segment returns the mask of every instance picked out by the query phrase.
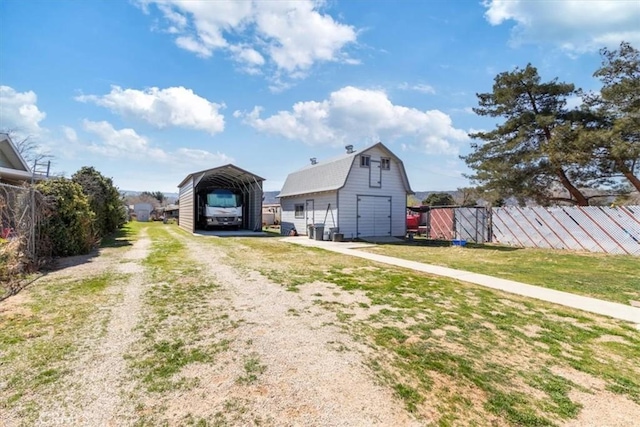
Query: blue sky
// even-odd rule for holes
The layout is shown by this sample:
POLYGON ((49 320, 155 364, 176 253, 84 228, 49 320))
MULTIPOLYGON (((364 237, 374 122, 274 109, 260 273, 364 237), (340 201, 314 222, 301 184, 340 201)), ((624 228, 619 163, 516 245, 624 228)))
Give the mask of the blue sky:
POLYGON ((587 90, 597 90, 600 83, 591 76, 601 62, 599 47, 617 47, 622 39, 640 48, 640 1, 514 0, 388 1, 348 0, 308 1, 86 0, 1 0, 0 5, 0 129, 15 129, 18 137, 30 135, 42 151, 53 155, 52 172, 67 177, 83 166, 93 166, 122 190, 177 192, 177 186, 188 173, 232 163, 265 178, 264 190, 279 190, 289 172, 307 165, 311 156, 321 160, 341 154, 348 143, 360 149, 380 140, 403 160, 414 191, 452 190, 470 184, 462 175, 468 171, 459 156, 469 152, 468 131, 492 128, 496 120, 477 117, 470 109, 477 105, 476 92, 490 92, 495 74, 533 63, 544 79, 558 78, 587 90))

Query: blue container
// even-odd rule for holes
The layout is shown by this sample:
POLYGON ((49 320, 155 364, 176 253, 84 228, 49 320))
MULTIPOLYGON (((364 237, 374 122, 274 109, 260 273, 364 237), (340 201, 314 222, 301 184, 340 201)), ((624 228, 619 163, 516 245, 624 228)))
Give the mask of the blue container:
POLYGON ((467 242, 465 241, 467 240, 454 239, 456 240, 452 240, 452 245, 455 246, 465 246, 467 242))

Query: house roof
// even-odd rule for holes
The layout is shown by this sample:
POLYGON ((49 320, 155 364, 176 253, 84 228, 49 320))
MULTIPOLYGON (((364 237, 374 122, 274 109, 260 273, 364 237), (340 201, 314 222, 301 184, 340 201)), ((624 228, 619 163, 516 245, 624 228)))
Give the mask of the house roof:
POLYGON ((9 163, 2 166, 0 166, 0 179, 24 181, 28 180, 32 178, 32 174, 31 170, 8 135, 4 133, 0 133, 0 158, 5 159, 3 163, 9 163))
POLYGON ((242 188, 243 186, 256 184, 257 182, 264 181, 265 179, 243 169, 231 164, 226 165, 189 174, 178 186, 180 189, 189 179, 194 178, 194 185, 201 185, 213 187, 242 188))
POLYGON ((286 180, 280 193, 277 197, 285 197, 313 193, 338 190, 345 185, 352 166, 357 156, 375 148, 378 148, 386 152, 398 165, 405 188, 409 194, 413 194, 409 184, 405 169, 402 161, 383 144, 379 142, 360 151, 356 151, 325 161, 321 161, 313 165, 309 165, 288 175, 286 180))

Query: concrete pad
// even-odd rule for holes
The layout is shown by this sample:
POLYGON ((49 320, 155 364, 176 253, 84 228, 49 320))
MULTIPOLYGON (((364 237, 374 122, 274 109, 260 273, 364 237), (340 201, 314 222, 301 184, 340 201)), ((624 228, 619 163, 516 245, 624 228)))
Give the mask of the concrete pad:
POLYGON ((349 242, 330 242, 316 241, 305 238, 297 240, 282 239, 292 243, 314 246, 348 255, 440 276, 447 277, 494 289, 561 305, 634 323, 640 326, 640 308, 578 295, 570 293, 475 273, 411 261, 388 256, 355 250, 359 247, 373 246, 375 245, 359 243, 366 246, 351 246, 343 244, 349 242), (303 240, 316 243, 303 243, 303 240))
POLYGON ((271 233, 267 233, 262 231, 255 231, 243 229, 237 230, 197 230, 192 234, 199 236, 207 236, 230 237, 262 237, 272 235, 271 233))
POLYGON ((281 239, 283 241, 300 245, 307 246, 322 248, 329 250, 332 250, 332 248, 341 249, 355 249, 359 248, 372 247, 376 245, 368 243, 349 241, 336 242, 330 241, 318 241, 313 239, 309 239, 308 236, 291 236, 289 237, 285 237, 281 239))

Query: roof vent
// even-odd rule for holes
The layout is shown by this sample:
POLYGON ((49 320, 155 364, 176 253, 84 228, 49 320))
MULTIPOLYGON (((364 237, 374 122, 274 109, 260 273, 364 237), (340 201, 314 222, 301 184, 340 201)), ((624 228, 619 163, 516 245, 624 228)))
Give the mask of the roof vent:
POLYGON ((310 158, 310 161, 312 165, 318 164, 317 163, 317 158, 313 157, 314 158, 310 158))
POLYGON ((348 145, 346 146, 345 147, 345 148, 347 152, 347 154, 350 154, 354 152, 353 147, 353 145, 348 145))

